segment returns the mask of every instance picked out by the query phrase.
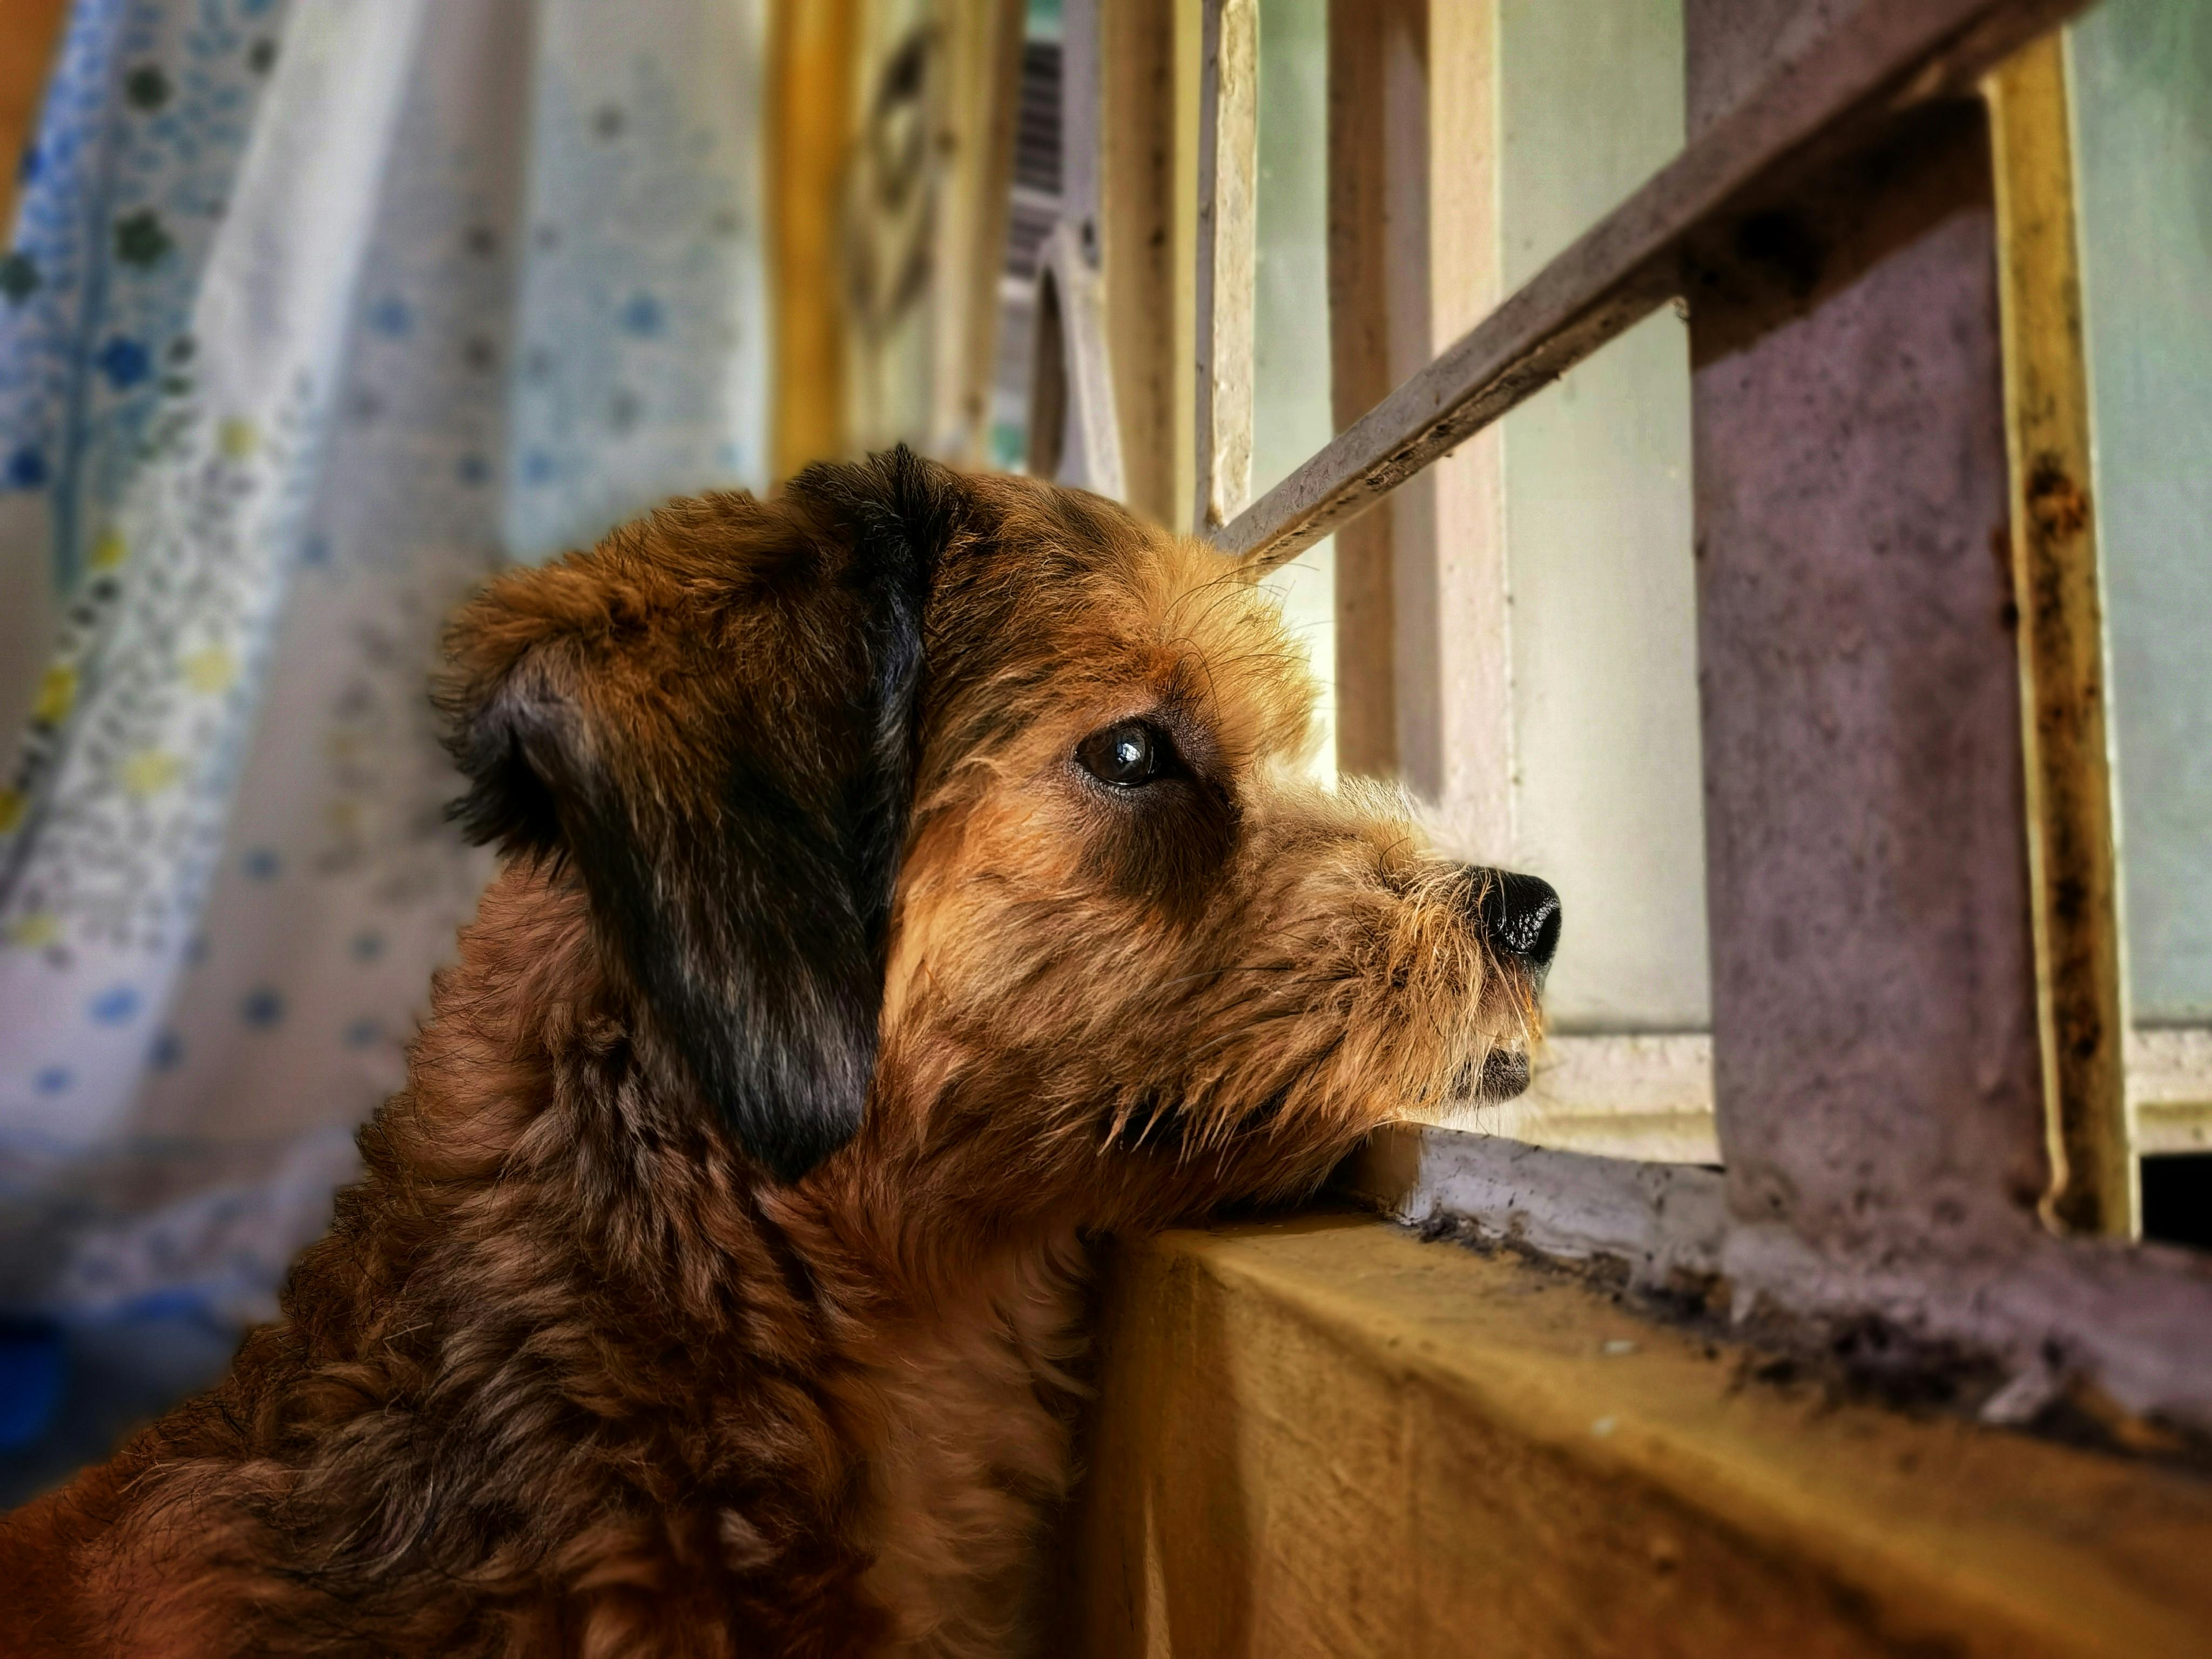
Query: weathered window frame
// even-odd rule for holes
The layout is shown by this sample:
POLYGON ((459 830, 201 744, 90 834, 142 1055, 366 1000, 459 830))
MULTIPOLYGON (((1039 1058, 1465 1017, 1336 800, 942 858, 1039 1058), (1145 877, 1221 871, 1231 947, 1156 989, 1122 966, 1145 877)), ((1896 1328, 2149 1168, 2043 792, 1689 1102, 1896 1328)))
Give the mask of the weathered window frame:
MULTIPOLYGON (((2203 1144, 2211 1045, 2192 1032, 2132 1038, 2124 1066, 2110 793, 2102 732, 2080 713, 2100 696, 2094 535, 2052 534, 2036 480, 2087 462, 2069 198, 2051 199, 2050 145, 2064 141, 2063 69, 2052 33, 2081 0, 1869 0, 1820 33, 1780 33, 1785 42, 1644 185, 1256 501, 1249 496, 1255 0, 1200 0, 1197 241, 1183 275, 1145 263, 1162 243, 1157 160, 1174 154, 1172 102, 1158 87, 1175 14, 1170 0, 1069 0, 1063 25, 1069 76, 1069 245, 1106 291, 1066 360, 1116 434, 1166 445, 1129 498, 1265 570, 1360 518, 1523 401, 1659 306, 1697 295, 1750 217, 1939 102, 1986 95, 2004 369, 2001 382, 2014 592, 2054 596, 2017 631, 2025 914, 2013 944, 2033 982, 1973 982, 1936 950, 1895 962, 1866 951, 1829 976, 1917 971, 1914 993, 1963 1023, 2020 1021, 2034 1032, 2036 1121, 1964 1097, 1942 1103, 1974 1148, 1964 1168, 1933 1168, 1928 1145, 1835 1100, 1822 1130, 1859 1170, 1862 1192, 1934 1194, 1965 1218, 1949 1232, 1899 1206, 1855 1220, 1838 1192, 1801 1199, 1790 1185, 1796 1091, 1723 1093, 1717 1115, 1693 1086, 1708 1055, 1700 1037, 1582 1040, 1590 1122, 1549 1127, 1553 1146, 1420 1127, 1380 1137, 1347 1178, 1366 1197, 1409 1221, 1445 1217, 1566 1258, 1615 1257, 1647 1285, 1726 1281, 1737 1304, 1795 1319, 1880 1319, 1923 1340, 1995 1355, 2014 1376, 1991 1414, 2027 1418, 2060 1389, 2087 1386, 2133 1411, 2212 1421, 2212 1264, 2168 1249, 2112 1246, 2134 1231, 2136 1155, 2203 1144), (1187 418, 1114 422, 1111 400, 1137 378, 1157 400, 1156 361, 1179 302, 1194 313, 1187 418), (2051 1170, 2038 1220, 2016 1190, 2027 1165, 2051 1170), (1162 502, 1159 478, 1179 478, 1178 428, 1191 485, 1162 502)), ((1340 651, 1340 697, 1404 696, 1386 614, 1340 651)), ((1352 769, 1389 764, 1387 744, 1348 717, 1344 757, 1352 769)), ((1710 1050, 1726 1073, 1747 1039, 1722 1023, 1710 1050)), ((1339 580, 1375 585, 1376 569, 1354 553, 1339 580)), ((1478 27, 1450 43, 1463 58, 1491 48, 1478 27)), ((1956 1056, 1929 1052, 1929 1079, 1957 1075, 1956 1056)))

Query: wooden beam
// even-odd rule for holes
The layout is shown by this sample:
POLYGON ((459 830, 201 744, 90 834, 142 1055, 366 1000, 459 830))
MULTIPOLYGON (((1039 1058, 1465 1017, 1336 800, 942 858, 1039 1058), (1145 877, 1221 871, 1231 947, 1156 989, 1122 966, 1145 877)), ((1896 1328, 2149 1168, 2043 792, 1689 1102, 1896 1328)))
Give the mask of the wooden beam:
POLYGON ((34 137, 58 40, 69 8, 67 0, 14 0, 0 15, 0 238, 11 234, 21 171, 17 163, 34 137))
POLYGON ((1096 0, 1101 119, 1097 258, 1117 418, 1121 484, 1118 498, 1146 518, 1168 526, 1181 523, 1185 505, 1176 497, 1175 406, 1188 387, 1176 352, 1176 305, 1182 276, 1173 264, 1176 150, 1174 0, 1096 0))
POLYGON ((2016 599, 2039 1015, 2054 1177, 2049 1210, 2069 1231, 2130 1237, 2141 1230, 2136 1138, 2127 1103, 2114 800, 2106 714, 2104 629, 2099 566, 2064 42, 2054 34, 2035 42, 2003 64, 1988 82, 1996 181, 1998 287, 2003 329, 2013 576, 2016 599))
MULTIPOLYGON (((1428 0, 1376 0, 1361 7, 1332 5, 1328 18, 1328 240, 1332 404, 1336 430, 1349 426, 1430 356, 1428 151, 1426 140, 1428 0)), ((1389 776, 1399 768, 1397 549, 1412 542, 1430 519, 1409 497, 1401 497, 1344 527, 1334 548, 1336 765, 1340 772, 1389 776)), ((1408 594, 1416 608, 1432 595, 1408 594)))
POLYGON ((1362 1219, 1317 1216, 1116 1245, 1100 1297, 1097 1382, 1056 1586, 1040 1597, 1042 1651, 1099 1659, 1577 1654, 2043 1656, 2200 1655, 2212 1611, 2212 1492, 2186 1475, 1948 1419, 1911 1416, 1776 1377, 1757 1350, 1645 1320, 1574 1278, 1362 1219))
POLYGON ((1189 526, 1196 499, 1196 404, 1193 379, 1197 348, 1196 286, 1198 278, 1200 88, 1203 54, 1203 9, 1200 0, 1174 0, 1172 27, 1173 146, 1167 246, 1173 279, 1170 409, 1173 472, 1170 494, 1170 510, 1160 521, 1176 529, 1189 526))
POLYGON ((1455 343, 1212 538, 1220 546, 1267 568, 1285 561, 1351 519, 1617 335, 1680 289, 1693 239, 1725 226, 1809 167, 1856 143, 1903 103, 1967 87, 2002 57, 2080 9, 2084 0, 1866 0, 1838 22, 1765 70, 1755 88, 1642 187, 1455 343))
MULTIPOLYGON (((1329 9, 1329 275, 1334 416, 1340 431, 1424 368, 1438 348, 1486 314, 1502 298, 1496 7, 1487 0, 1379 0, 1329 9)), ((1335 726, 1339 771, 1395 775, 1444 809, 1457 827, 1501 859, 1513 842, 1513 714, 1502 491, 1503 433, 1492 428, 1440 459, 1376 508, 1340 527, 1335 543, 1335 726)))
POLYGON ((1109 325, 1107 274, 1109 239, 1127 251, 1127 237, 1109 233, 1115 202, 1133 207, 1132 191, 1115 187, 1115 147, 1106 136, 1110 115, 1106 98, 1115 81, 1107 64, 1114 21, 1109 13, 1123 0, 1068 0, 1061 15, 1061 214, 1042 248, 1030 439, 1030 471, 1120 500, 1126 499, 1117 365, 1109 325))
POLYGON ((1024 21, 1024 0, 972 0, 940 14, 938 52, 946 87, 932 110, 942 163, 936 258, 931 448, 941 459, 981 465, 988 454, 990 401, 1000 322, 1000 294, 1006 270, 1024 21))
POLYGON ((772 467, 777 480, 788 477, 812 460, 841 457, 848 447, 844 414, 846 311, 839 240, 845 163, 852 136, 852 94, 858 38, 857 0, 772 0, 769 15, 768 55, 768 224, 775 322, 773 345, 775 365, 772 467))
POLYGON ((1219 529, 1243 510, 1251 489, 1254 378, 1254 315, 1256 250, 1259 0, 1204 0, 1200 93, 1200 163, 1195 384, 1197 527, 1200 532, 1219 529))

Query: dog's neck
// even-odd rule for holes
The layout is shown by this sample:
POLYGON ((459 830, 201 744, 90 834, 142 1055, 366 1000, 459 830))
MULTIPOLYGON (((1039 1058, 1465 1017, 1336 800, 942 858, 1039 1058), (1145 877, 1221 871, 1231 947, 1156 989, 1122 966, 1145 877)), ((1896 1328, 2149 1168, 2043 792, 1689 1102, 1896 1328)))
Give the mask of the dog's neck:
MULTIPOLYGON (((487 891, 475 921, 463 932, 459 961, 436 978, 430 1013, 410 1057, 409 1089, 385 1107, 364 1138, 374 1188, 406 1194, 408 1213, 474 1216, 526 1188, 534 1206, 572 1197, 564 1233, 586 1252, 615 1245, 594 1234, 646 1214, 690 1218, 697 1232, 659 1240, 662 1249, 698 1249, 693 1273, 726 1250, 737 1273, 755 1270, 731 1231, 765 1231, 804 1255, 808 1273, 830 1276, 842 1292, 934 1303, 974 1278, 1020 1274, 1029 1256, 1062 1254, 1079 1232, 1106 1220, 1062 1204, 1022 1218, 991 1214, 977 1189, 990 1178, 959 1146, 929 1140, 930 1100, 886 1101, 854 1145, 808 1182, 781 1187, 738 1152, 669 1055, 651 1052, 649 1029, 595 937, 580 887, 566 873, 523 863, 507 867, 487 891), (917 1237, 911 1222, 922 1212, 933 1222, 932 1237, 917 1237), (910 1183, 931 1184, 926 1205, 910 1183)), ((791 1264, 769 1277, 789 1280, 791 1264)))

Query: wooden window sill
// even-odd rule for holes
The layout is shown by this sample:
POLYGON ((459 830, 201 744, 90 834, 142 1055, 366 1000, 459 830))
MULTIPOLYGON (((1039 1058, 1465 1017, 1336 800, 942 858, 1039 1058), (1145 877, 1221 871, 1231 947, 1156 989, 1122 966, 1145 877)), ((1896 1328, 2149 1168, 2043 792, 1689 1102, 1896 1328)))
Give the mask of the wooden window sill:
POLYGON ((1919 1418, 1752 1377, 1755 1356, 1630 1312, 1583 1279, 1411 1234, 1367 1216, 1322 1214, 1166 1236, 1114 1251, 1104 1285, 1098 1398, 1086 1431, 1087 1479, 1069 1516, 1048 1651, 1117 1656, 1525 1654, 2202 1654, 2212 1619, 2212 1483, 2174 1469, 2094 1454, 1950 1418, 1919 1418))

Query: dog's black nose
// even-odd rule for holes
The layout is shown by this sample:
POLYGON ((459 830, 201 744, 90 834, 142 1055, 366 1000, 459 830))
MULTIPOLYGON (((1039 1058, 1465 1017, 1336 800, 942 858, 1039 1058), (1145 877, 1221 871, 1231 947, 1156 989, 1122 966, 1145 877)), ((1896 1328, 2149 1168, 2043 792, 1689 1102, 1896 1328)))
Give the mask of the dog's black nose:
POLYGON ((1557 949, 1562 922, 1562 908, 1559 895, 1550 884, 1534 876, 1487 869, 1479 872, 1479 916, 1493 948, 1522 961, 1532 972, 1541 974, 1549 967, 1557 949))

